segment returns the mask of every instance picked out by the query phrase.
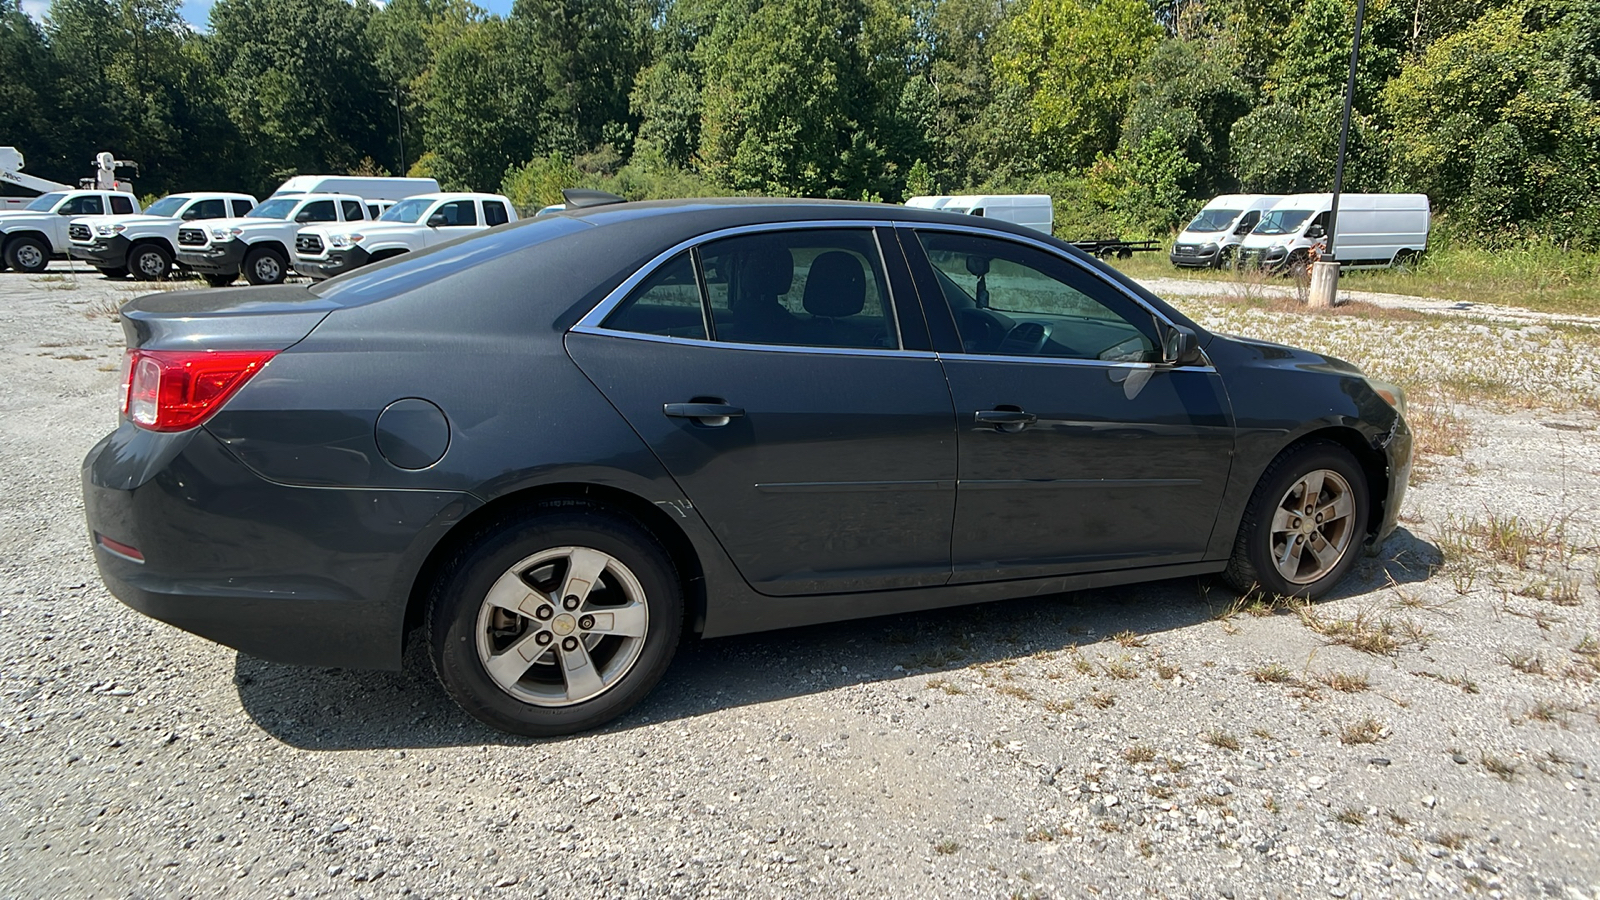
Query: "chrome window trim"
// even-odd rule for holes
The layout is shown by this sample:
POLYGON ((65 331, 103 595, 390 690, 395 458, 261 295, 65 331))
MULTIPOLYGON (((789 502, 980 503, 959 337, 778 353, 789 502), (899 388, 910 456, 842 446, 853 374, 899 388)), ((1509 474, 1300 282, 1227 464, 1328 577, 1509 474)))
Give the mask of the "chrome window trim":
MULTIPOLYGON (((894 221, 874 219, 829 219, 747 224, 704 233, 683 241, 669 248, 638 269, 579 320, 571 330, 595 329, 605 334, 632 334, 625 332, 603 329, 601 323, 632 291, 658 268, 677 254, 690 249, 696 249, 711 241, 743 235, 779 231, 832 229, 843 228, 867 230, 896 227, 894 221)), ((874 231, 871 235, 880 255, 879 263, 885 274, 883 289, 889 304, 888 315, 893 317, 897 339, 902 345, 896 302, 887 274, 888 270, 882 247, 874 231)), ((797 345, 744 345, 764 347, 798 346, 802 349, 819 349, 797 345)), ((709 297, 702 295, 702 308, 706 309, 709 297)), ((696 259, 697 281, 703 279, 696 259)), ((725 342, 705 341, 726 346, 725 342)), ((671 339, 677 342, 692 339, 671 339)))
POLYGON ((571 328, 568 333, 590 335, 629 340, 636 340, 685 346, 745 350, 793 354, 798 353, 817 355, 866 356, 912 359, 936 360, 940 358, 936 352, 883 348, 860 348, 775 344, 757 344, 646 334, 609 329, 580 323, 571 328))
POLYGON ((940 361, 951 362, 969 361, 989 363, 998 362, 1072 366, 1102 368, 1149 369, 1157 371, 1206 372, 1217 372, 1208 359, 1205 365, 1183 366, 1174 366, 1167 363, 1137 362, 1059 357, 955 353, 939 354, 940 361))

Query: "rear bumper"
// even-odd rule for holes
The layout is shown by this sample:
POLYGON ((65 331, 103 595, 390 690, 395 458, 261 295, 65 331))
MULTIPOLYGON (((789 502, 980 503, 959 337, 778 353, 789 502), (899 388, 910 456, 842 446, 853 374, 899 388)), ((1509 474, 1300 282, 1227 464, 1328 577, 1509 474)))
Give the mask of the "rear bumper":
POLYGON ((297 256, 294 266, 297 273, 319 280, 333 277, 366 265, 371 258, 368 252, 358 247, 347 249, 329 250, 323 258, 316 258, 297 256))
POLYGON ((218 244, 212 244, 204 248, 186 248, 180 245, 175 258, 186 267, 205 274, 237 274, 241 269, 247 246, 242 240, 229 240, 218 244))
POLYGON ((91 244, 69 243, 69 257, 86 261, 96 268, 120 268, 126 265, 130 241, 121 235, 97 238, 91 244))
POLYGON ((179 434, 155 434, 124 423, 92 449, 82 465, 86 517, 101 576, 115 597, 139 612, 256 657, 278 663, 359 668, 398 668, 411 586, 427 553, 450 525, 477 504, 461 493, 295 487, 262 480, 203 428, 179 434), (101 543, 101 536, 142 553, 142 563, 101 543))

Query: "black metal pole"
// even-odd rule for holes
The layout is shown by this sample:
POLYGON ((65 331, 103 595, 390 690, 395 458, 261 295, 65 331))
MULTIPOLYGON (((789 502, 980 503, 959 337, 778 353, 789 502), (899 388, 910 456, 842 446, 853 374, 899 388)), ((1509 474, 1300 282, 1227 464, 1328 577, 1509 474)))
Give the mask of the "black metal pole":
POLYGON ((397 126, 397 133, 399 144, 399 170, 394 174, 401 177, 406 175, 406 158, 404 142, 403 123, 400 100, 400 91, 397 85, 394 91, 397 126))
POLYGON ((1337 219, 1342 188, 1350 124, 1364 17, 1365 0, 1357 0, 1354 33, 1342 122, 1327 232, 1327 259, 1336 259, 1336 249, 1335 244, 1337 219))

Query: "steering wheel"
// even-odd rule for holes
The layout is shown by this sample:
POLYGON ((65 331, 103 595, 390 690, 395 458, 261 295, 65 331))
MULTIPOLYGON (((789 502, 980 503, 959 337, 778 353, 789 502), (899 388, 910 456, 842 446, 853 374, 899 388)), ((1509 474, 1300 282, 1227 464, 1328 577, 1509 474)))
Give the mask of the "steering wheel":
POLYGON ((1001 341, 995 352, 1002 355, 1037 355, 1044 347, 1049 339, 1051 328, 1048 324, 1036 322, 1023 322, 1012 328, 1001 341))

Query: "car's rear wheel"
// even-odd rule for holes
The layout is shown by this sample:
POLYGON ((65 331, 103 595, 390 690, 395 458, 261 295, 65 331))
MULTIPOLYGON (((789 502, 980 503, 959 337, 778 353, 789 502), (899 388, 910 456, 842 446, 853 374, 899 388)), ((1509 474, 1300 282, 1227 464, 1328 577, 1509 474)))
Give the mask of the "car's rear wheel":
POLYGON ((282 283, 288 274, 288 265, 284 254, 272 248, 256 248, 246 254, 243 265, 243 273, 247 281, 253 285, 270 285, 282 283))
POLYGON ((172 254, 157 243, 144 243, 134 247, 129 255, 128 262, 129 269, 137 280, 151 281, 165 278, 171 270, 173 259, 172 254))
POLYGON ((468 714, 500 730, 532 736, 564 735, 596 727, 626 712, 654 688, 674 655, 682 627, 684 596, 671 557, 652 535, 627 518, 586 504, 543 506, 534 514, 491 531, 449 565, 430 599, 428 629, 434 666, 447 692, 468 714))
POLYGON ((1287 450, 1266 469, 1249 502, 1225 576, 1234 587, 1242 591, 1259 588, 1275 595, 1314 599, 1328 593, 1357 562, 1367 533, 1370 500, 1365 474, 1347 449, 1330 441, 1312 441, 1287 450))
POLYGON ((210 287, 225 287, 231 285, 238 277, 237 273, 224 274, 218 273, 203 273, 202 277, 210 287))

